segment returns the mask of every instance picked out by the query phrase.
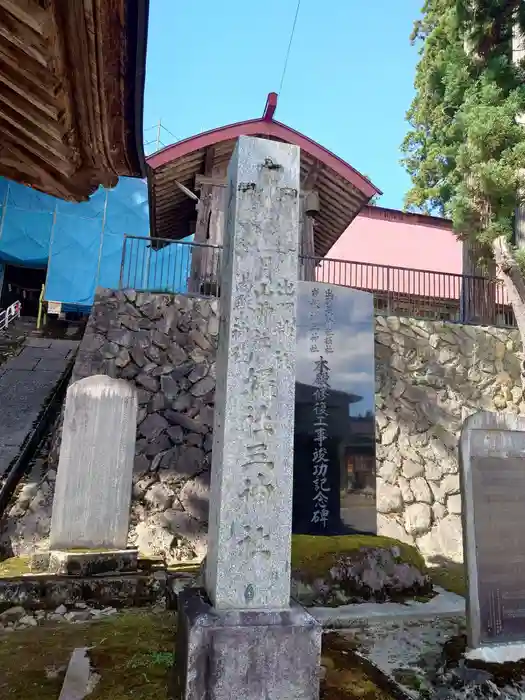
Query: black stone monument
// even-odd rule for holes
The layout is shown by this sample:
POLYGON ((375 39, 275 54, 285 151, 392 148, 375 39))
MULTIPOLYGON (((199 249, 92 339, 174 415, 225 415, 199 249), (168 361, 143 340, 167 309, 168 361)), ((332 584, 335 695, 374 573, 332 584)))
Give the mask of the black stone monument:
POLYGON ((376 533, 375 475, 374 360, 374 311, 372 294, 338 286, 302 281, 298 286, 297 356, 295 415, 293 531, 298 534, 333 535, 355 532, 376 533))

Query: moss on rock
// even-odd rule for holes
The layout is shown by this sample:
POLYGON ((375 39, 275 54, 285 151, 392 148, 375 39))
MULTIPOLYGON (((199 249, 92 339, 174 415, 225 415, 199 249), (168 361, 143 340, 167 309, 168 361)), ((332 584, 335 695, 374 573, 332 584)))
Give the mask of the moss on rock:
POLYGON ((301 535, 293 535, 292 540, 292 569, 300 570, 304 575, 315 577, 322 575, 334 564, 339 556, 344 555, 348 557, 354 556, 359 557, 363 550, 371 549, 398 550, 399 554, 397 558, 400 563, 410 564, 423 573, 427 570, 423 557, 415 547, 388 537, 369 535, 317 536, 301 535))
POLYGON ((423 559, 415 548, 391 538, 361 535, 331 537, 298 535, 292 538, 292 597, 305 606, 323 605, 332 607, 367 601, 385 602, 389 600, 426 599, 432 595, 432 583, 426 571, 423 559))

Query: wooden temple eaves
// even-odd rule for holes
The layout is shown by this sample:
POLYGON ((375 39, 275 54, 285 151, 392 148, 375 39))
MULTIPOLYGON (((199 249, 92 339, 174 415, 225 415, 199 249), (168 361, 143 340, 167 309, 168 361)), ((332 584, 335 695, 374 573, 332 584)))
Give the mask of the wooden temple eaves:
MULTIPOLYGON (((369 180, 337 156, 310 139, 273 118, 278 96, 272 92, 268 97, 262 118, 237 123, 200 134, 167 147, 147 157, 151 229, 158 238, 179 240, 195 232, 195 240, 220 243, 214 232, 214 211, 221 206, 219 190, 223 188, 227 167, 238 137, 242 135, 273 139, 297 145, 301 148, 301 182, 303 190, 303 211, 311 218, 306 228, 310 229, 303 238, 303 253, 323 257, 370 199, 380 192, 369 180), (200 190, 202 204, 196 214, 195 204, 180 186, 189 190, 200 190), (308 191, 315 193, 306 201, 308 191)), ((220 216, 216 224, 220 226, 220 216)))
POLYGON ((0 0, 0 175, 58 197, 74 201, 86 200, 100 185, 110 187, 116 184, 119 176, 145 176, 142 119, 148 13, 148 0, 0 0))

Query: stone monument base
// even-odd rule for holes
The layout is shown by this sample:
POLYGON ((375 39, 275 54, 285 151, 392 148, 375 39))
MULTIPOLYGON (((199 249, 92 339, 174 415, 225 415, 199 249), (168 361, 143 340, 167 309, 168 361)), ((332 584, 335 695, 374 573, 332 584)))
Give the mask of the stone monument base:
POLYGON ((129 573, 137 570, 138 562, 138 549, 112 550, 86 550, 52 550, 32 555, 30 561, 30 568, 32 572, 45 572, 60 575, 84 577, 112 573, 129 573))
POLYGON ((200 700, 205 697, 211 700, 230 700, 235 697, 244 700, 319 700, 320 663, 322 628, 317 621, 298 605, 282 611, 230 610, 216 610, 211 606, 204 589, 188 588, 179 593, 177 644, 170 695, 173 700, 200 700))

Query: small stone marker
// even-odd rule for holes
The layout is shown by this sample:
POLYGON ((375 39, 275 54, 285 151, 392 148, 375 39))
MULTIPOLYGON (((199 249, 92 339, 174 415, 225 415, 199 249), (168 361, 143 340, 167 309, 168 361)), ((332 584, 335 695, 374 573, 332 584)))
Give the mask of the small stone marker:
POLYGON ((136 434, 137 399, 135 388, 124 380, 117 380, 104 375, 96 375, 78 381, 70 386, 67 393, 60 454, 53 505, 50 542, 50 549, 97 548, 126 549, 129 523, 136 434))
POLYGON ((487 646, 493 660, 498 645, 506 645, 501 649, 508 651, 508 644, 523 645, 523 653, 517 655, 525 658, 525 538, 522 533, 525 519, 525 417, 507 413, 480 412, 471 416, 464 422, 460 439, 460 466, 462 482, 463 537, 468 579, 467 611, 469 644, 474 656, 480 657, 479 648, 487 646))
POLYGON ((98 674, 93 674, 91 670, 90 661, 87 648, 76 648, 71 655, 59 698, 59 700, 83 700, 91 693, 99 679, 98 674))
POLYGON ((188 588, 179 595, 178 640, 173 696, 186 700, 242 698, 246 700, 318 700, 321 627, 304 609, 290 605, 290 549, 291 545, 297 276, 298 270, 300 152, 296 146, 259 138, 240 137, 228 168, 228 206, 221 291, 221 328, 219 340, 207 564, 205 577, 206 591, 188 588))

